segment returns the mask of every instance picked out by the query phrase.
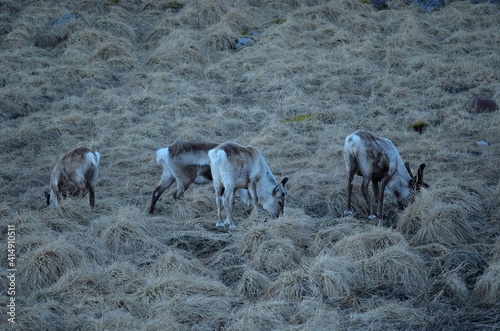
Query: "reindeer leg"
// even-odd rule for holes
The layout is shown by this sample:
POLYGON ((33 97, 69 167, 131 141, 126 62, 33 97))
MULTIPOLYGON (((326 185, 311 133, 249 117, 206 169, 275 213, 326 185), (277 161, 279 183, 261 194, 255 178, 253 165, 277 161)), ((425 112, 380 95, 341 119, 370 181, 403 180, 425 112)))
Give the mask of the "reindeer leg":
POLYGON ((222 221, 222 209, 221 205, 222 199, 222 194, 223 196, 225 190, 223 186, 219 184, 214 182, 216 197, 217 218, 216 228, 217 227, 222 227, 225 225, 222 221))
POLYGON ((219 219, 217 227, 218 226, 220 226, 229 225, 230 229, 235 227, 233 219, 231 202, 234 201, 234 188, 232 187, 225 187, 223 196, 222 197, 222 201, 226 214, 226 219, 222 224, 220 220, 219 219))
POLYGON ((349 170, 348 178, 347 183, 347 208, 344 212, 344 216, 352 216, 353 214, 352 209, 351 211, 351 206, 352 190, 353 186, 352 182, 355 174, 355 170, 354 167, 350 167, 349 170))
POLYGON ((95 204, 95 194, 94 189, 93 187, 89 185, 88 189, 89 195, 89 203, 91 208, 94 208, 95 204))
POLYGON ((229 223, 227 223, 227 219, 224 223, 229 225, 230 230, 236 228, 232 214, 233 209, 235 200, 235 190, 234 188, 231 192, 229 199, 229 201, 230 217, 228 217, 229 221, 229 223))
POLYGON ((251 183, 249 188, 248 190, 253 206, 252 214, 255 214, 255 216, 258 212, 258 200, 257 196, 256 185, 255 183, 251 183))
POLYGON ((380 182, 380 188, 378 193, 377 210, 377 214, 382 220, 383 216, 383 208, 384 194, 385 188, 391 177, 387 176, 385 176, 380 182))
POLYGON ((373 190, 374 194, 375 204, 378 205, 379 197, 379 184, 377 180, 372 179, 373 190))
POLYGON ((150 204, 149 214, 151 214, 154 212, 155 206, 160 197, 166 189, 170 186, 175 182, 175 178, 172 176, 162 176, 161 180, 159 184, 154 191, 152 197, 151 206, 150 204))
POLYGON ((364 197, 367 205, 368 207, 369 219, 372 220, 377 218, 377 216, 373 213, 373 209, 371 201, 370 194, 368 188, 370 181, 371 175, 369 176, 363 176, 363 182, 362 180, 361 190, 364 197))

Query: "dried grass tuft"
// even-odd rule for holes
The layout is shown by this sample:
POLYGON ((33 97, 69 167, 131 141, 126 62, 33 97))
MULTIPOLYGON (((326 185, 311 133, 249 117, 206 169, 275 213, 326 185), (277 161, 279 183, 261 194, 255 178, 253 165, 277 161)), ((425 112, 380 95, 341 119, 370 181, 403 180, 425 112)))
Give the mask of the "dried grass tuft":
POLYGON ((379 288, 394 291, 393 295, 398 296, 402 295, 411 297, 421 294, 428 281, 429 274, 429 270, 424 260, 417 254, 412 252, 403 244, 399 244, 377 252, 369 259, 357 262, 357 273, 360 286, 375 289, 379 288))
POLYGON ((500 264, 497 262, 492 264, 488 267, 483 275, 478 279, 476 284, 473 290, 473 295, 476 301, 487 304, 497 304, 500 299, 500 264))
POLYGON ((162 276, 172 272, 181 274, 190 275, 207 276, 211 276, 212 274, 203 264, 200 260, 188 257, 179 250, 170 250, 159 256, 156 260, 153 269, 157 276, 162 276))
POLYGON ((386 228, 376 227, 370 227, 366 230, 343 238, 336 242, 332 250, 334 254, 346 257, 355 260, 360 259, 369 258, 379 251, 382 251, 392 246, 407 243, 403 236, 399 233, 386 228))
POLYGON ((355 286, 357 281, 355 272, 358 271, 353 262, 341 257, 333 257, 328 254, 321 254, 312 261, 308 270, 314 286, 314 296, 326 300, 330 301, 349 296, 355 286))
POLYGON ((226 330, 231 331, 277 330, 284 329, 292 315, 291 304, 283 301, 265 301, 243 306, 242 308, 235 312, 234 316, 226 327, 226 330))
POLYGON ((84 262, 84 256, 81 251, 62 238, 43 245, 39 248, 33 251, 29 251, 19 258, 19 271, 21 284, 23 284, 23 291, 30 291, 46 287, 52 285, 62 276, 67 272, 83 264, 84 262))
POLYGON ((250 265, 257 270, 262 271, 271 277, 274 277, 285 271, 289 271, 295 269, 300 261, 301 255, 297 248, 293 244, 291 240, 287 239, 272 239, 262 243, 254 254, 252 261, 250 261, 250 265))
POLYGON ((262 243, 277 237, 278 234, 270 227, 264 224, 265 225, 257 225, 247 230, 244 236, 240 240, 239 247, 239 251, 242 255, 249 256, 253 256, 257 251, 262 243))
POLYGON ((95 231, 102 240, 106 246, 112 253, 121 254, 135 254, 140 251, 144 252, 150 249, 157 248, 161 244, 154 240, 149 232, 149 227, 146 223, 145 216, 142 215, 138 208, 134 207, 125 207, 109 216, 104 216, 98 219, 95 225, 95 231))
POLYGON ((251 300, 257 300, 263 296, 271 285, 270 279, 264 274, 260 272, 253 270, 249 269, 244 272, 236 286, 236 290, 238 293, 251 300))
POLYGON ((298 302, 307 297, 312 296, 314 287, 310 278, 305 271, 301 269, 299 269, 292 271, 288 271, 282 272, 279 276, 269 287, 264 297, 267 300, 273 300, 289 302, 298 302))
POLYGON ((474 228, 472 227, 470 218, 473 213, 480 209, 480 202, 478 196, 470 194, 451 188, 452 189, 424 190, 415 198, 415 202, 412 204, 402 213, 397 225, 397 230, 404 234, 412 245, 422 245, 434 243, 439 243, 446 246, 454 246, 462 244, 466 244, 476 239, 476 234, 474 228))
POLYGON ((416 309, 410 306, 409 304, 400 302, 388 302, 388 303, 364 312, 359 312, 351 313, 349 317, 351 326, 355 329, 372 330, 386 330, 390 329, 399 330, 403 330, 424 329, 430 322, 429 318, 423 309, 416 309))
POLYGON ((169 273, 159 277, 148 277, 147 282, 140 290, 139 294, 142 299, 147 302, 158 302, 169 299, 175 296, 190 296, 200 294, 210 297, 214 297, 221 298, 229 295, 229 291, 228 288, 218 281, 208 277, 203 277, 174 273, 169 273))

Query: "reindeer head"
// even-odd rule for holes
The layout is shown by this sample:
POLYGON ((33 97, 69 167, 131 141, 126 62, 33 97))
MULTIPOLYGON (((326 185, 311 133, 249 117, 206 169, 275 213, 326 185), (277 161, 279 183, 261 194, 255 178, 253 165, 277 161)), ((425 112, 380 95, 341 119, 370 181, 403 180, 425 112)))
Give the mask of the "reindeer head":
POLYGON ((274 187, 271 194, 262 204, 263 209, 267 211, 275 218, 276 218, 283 214, 284 206, 287 193, 284 187, 288 180, 288 177, 284 177, 280 183, 274 187))
POLYGON ((410 166, 408 162, 406 162, 405 165, 411 177, 411 178, 408 185, 411 189, 419 193, 422 187, 426 188, 429 188, 429 185, 423 181, 423 172, 426 165, 423 163, 419 166, 416 177, 415 175, 414 177, 411 171, 410 166))

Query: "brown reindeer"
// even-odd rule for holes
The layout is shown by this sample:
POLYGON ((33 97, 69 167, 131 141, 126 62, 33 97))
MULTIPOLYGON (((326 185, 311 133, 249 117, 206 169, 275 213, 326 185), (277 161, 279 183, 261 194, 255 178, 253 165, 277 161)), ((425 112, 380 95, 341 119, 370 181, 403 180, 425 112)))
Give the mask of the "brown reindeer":
POLYGON ((99 175, 99 171, 100 153, 97 151, 93 151, 85 147, 80 147, 71 151, 65 155, 57 162, 52 171, 50 182, 50 193, 45 191, 46 200, 49 207, 54 208, 58 206, 58 202, 64 197, 69 196, 76 196, 83 198, 88 192, 90 206, 94 208, 95 202, 95 195, 94 190, 97 179, 99 175))
MULTIPOLYGON (((163 171, 160 181, 153 193, 152 199, 149 211, 150 215, 154 212, 155 206, 158 200, 165 190, 175 182, 177 183, 177 187, 173 195, 174 200, 180 199, 192 183, 199 184, 205 184, 212 181, 212 176, 208 154, 209 150, 216 147, 216 143, 200 141, 183 141, 174 143, 168 147, 157 150, 156 155, 156 159, 157 163, 162 165, 163 171)), ((248 202, 249 199, 246 190, 240 190, 239 194, 243 201, 248 202)))
POLYGON ((257 211, 259 206, 268 212, 274 217, 278 217, 283 213, 285 201, 287 193, 284 187, 289 177, 285 177, 278 183, 265 161, 263 156, 257 148, 251 146, 245 147, 235 143, 223 143, 208 152, 216 196, 216 200, 218 216, 217 227, 227 225, 231 228, 235 228, 232 211, 234 203, 234 194, 237 189, 247 189, 254 207, 254 211, 257 211), (226 212, 226 220, 222 223, 221 212, 221 201, 226 212))
POLYGON ((371 133, 363 130, 359 130, 345 137, 344 152, 344 157, 348 174, 347 191, 347 209, 344 214, 348 216, 352 215, 351 207, 352 185, 354 175, 358 175, 364 177, 361 186, 361 190, 367 204, 369 213, 369 219, 383 218, 383 200, 385 191, 395 196, 399 209, 408 206, 411 190, 419 191, 421 187, 429 188, 427 184, 423 182, 423 171, 426 164, 421 164, 418 169, 417 176, 413 176, 410 169, 409 163, 403 163, 399 153, 393 143, 389 139, 381 137, 377 137, 371 133), (377 208, 376 214, 373 211, 370 196, 368 189, 371 180, 377 208))

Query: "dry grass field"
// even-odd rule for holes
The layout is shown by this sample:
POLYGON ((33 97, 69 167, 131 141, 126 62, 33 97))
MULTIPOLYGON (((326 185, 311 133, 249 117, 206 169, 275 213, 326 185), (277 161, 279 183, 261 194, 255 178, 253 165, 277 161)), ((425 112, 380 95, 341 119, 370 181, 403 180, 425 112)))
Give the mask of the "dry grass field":
POLYGON ((353 0, 178 0, 99 0, 65 1, 1 0, 0 5, 0 306, 2 330, 496 330, 500 329, 500 112, 475 108, 472 99, 479 97, 500 101, 500 5, 493 3, 448 0, 442 9, 424 13, 406 0, 389 0, 387 10, 376 10, 369 1, 353 0), (185 138, 237 142, 258 147, 278 180, 289 175, 286 215, 273 221, 263 210, 255 214, 237 200, 235 230, 217 229, 213 185, 192 186, 181 200, 173 201, 171 188, 159 199, 154 215, 147 214, 152 194, 163 170, 155 161, 155 151, 185 138), (386 216, 382 222, 368 221, 357 176, 353 193, 354 217, 343 217, 346 201, 346 171, 342 155, 344 137, 360 127, 391 139, 413 168, 426 162, 425 181, 430 184, 405 211, 398 211, 394 197, 386 197, 386 216), (94 210, 89 207, 88 199, 65 199, 56 210, 45 208, 44 190, 48 190, 51 168, 64 153, 80 145, 96 148, 102 156, 94 210), (15 295, 10 294, 8 239, 9 226, 15 226, 15 295), (8 322, 8 303, 15 298, 15 324, 8 322))

